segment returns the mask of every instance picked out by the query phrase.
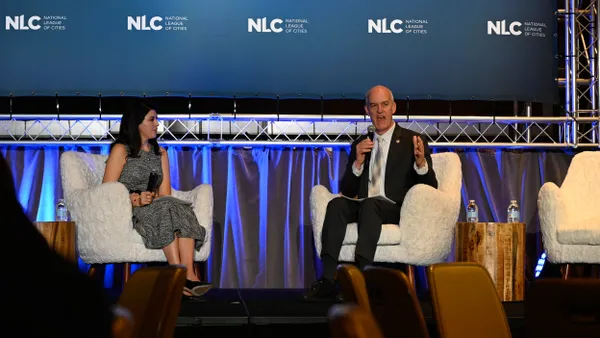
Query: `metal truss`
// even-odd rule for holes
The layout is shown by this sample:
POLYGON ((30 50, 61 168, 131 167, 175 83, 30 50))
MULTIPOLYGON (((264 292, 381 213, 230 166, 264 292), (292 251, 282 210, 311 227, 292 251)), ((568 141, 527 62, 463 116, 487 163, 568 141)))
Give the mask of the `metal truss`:
POLYGON ((575 122, 583 118, 598 118, 598 96, 600 92, 598 77, 599 66, 598 49, 598 33, 599 21, 597 0, 565 0, 563 9, 559 9, 559 25, 564 23, 565 78, 559 79, 559 83, 564 84, 565 92, 565 108, 569 116, 573 118, 572 123, 568 126, 566 135, 574 145, 582 143, 598 143, 598 137, 597 122, 584 125, 575 122))
MULTIPOLYGON (((292 146, 327 147, 346 146, 365 132, 370 123, 367 117, 360 115, 323 116, 319 115, 254 115, 242 116, 212 114, 206 115, 160 116, 159 139, 164 144, 226 146, 292 146)), ((440 116, 396 116, 396 121, 402 126, 423 134, 432 147, 463 148, 543 148, 598 147, 598 143, 593 143, 590 134, 598 129, 598 117, 580 117, 576 122, 570 117, 501 117, 467 116, 458 117, 440 116), (578 143, 571 143, 565 134, 574 123, 579 127, 578 143)), ((0 145, 62 145, 109 144, 118 136, 120 115, 87 116, 30 116, 14 116, 0 116, 0 145)))

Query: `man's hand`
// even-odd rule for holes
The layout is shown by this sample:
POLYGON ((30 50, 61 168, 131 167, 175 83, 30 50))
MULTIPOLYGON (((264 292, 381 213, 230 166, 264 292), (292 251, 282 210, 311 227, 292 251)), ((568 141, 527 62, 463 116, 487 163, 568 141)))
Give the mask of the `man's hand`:
POLYGON ((415 159, 416 164, 418 168, 422 168, 425 166, 426 162, 424 152, 424 145, 422 139, 418 136, 413 136, 414 153, 415 159))
POLYGON ((366 155, 364 154, 371 152, 373 147, 374 147, 374 143, 368 138, 365 138, 363 141, 359 142, 356 146, 356 159, 354 163, 354 164, 358 170, 363 163, 364 163, 366 155))

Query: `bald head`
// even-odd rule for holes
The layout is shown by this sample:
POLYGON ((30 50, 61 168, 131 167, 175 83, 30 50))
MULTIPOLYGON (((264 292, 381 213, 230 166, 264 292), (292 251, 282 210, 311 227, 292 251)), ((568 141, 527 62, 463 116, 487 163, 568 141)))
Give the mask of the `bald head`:
POLYGON ((378 134, 381 135, 394 126, 394 122, 392 118, 396 111, 396 104, 395 104, 392 92, 386 86, 378 85, 370 89, 365 96, 365 111, 370 117, 375 127, 378 134))
POLYGON ((371 99, 372 95, 382 96, 386 96, 389 97, 390 101, 394 102, 394 99, 392 91, 388 88, 382 85, 377 85, 368 90, 365 96, 365 102, 366 106, 369 106, 372 101, 371 99))

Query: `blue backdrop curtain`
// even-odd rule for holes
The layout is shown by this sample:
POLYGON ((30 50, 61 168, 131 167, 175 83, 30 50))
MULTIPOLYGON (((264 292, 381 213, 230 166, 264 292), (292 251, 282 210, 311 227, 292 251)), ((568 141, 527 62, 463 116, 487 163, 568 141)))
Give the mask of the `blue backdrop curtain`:
MULTIPOLYGON (((212 184, 214 192, 214 234, 212 251, 207 266, 207 279, 224 288, 305 288, 320 274, 320 262, 314 253, 309 200, 311 188, 319 183, 328 187, 336 194, 350 148, 288 148, 276 147, 244 148, 236 147, 224 148, 167 146, 171 167, 172 183, 175 189, 189 190, 201 183, 212 184)), ((565 176, 573 154, 565 152, 487 150, 451 150, 435 149, 435 151, 457 151, 462 161, 463 180, 461 220, 465 219, 465 207, 470 199, 477 200, 480 221, 506 221, 506 209, 511 199, 516 199, 521 207, 522 220, 526 222, 531 244, 527 252, 529 273, 533 271, 533 264, 541 252, 537 211, 537 194, 542 184, 549 181, 561 184, 565 176)), ((19 200, 32 220, 43 221, 54 220, 56 203, 62 194, 59 160, 61 152, 69 150, 107 154, 107 146, 74 147, 50 147, 34 146, 22 147, 2 146, 0 150, 12 169, 19 200)), ((105 279, 105 287, 113 287, 113 267, 108 267, 105 279)), ((87 265, 80 263, 83 271, 87 265)))

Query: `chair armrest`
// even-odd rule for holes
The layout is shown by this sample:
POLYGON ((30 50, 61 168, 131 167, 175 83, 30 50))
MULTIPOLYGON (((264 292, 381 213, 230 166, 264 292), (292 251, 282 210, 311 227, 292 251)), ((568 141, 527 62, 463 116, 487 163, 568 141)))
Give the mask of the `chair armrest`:
POLYGON ((98 235, 104 234, 109 235, 111 240, 118 239, 120 234, 125 234, 133 230, 128 228, 123 228, 123 224, 130 224, 132 220, 132 207, 128 190, 122 183, 116 182, 109 182, 87 189, 83 189, 74 191, 71 196, 67 198, 67 205, 73 221, 77 222, 77 226, 80 230, 91 234, 98 235))
POLYGON ((569 221, 575 221, 569 218, 569 213, 567 201, 561 189, 554 182, 546 182, 541 188, 538 195, 538 202, 537 200, 540 223, 540 227, 544 244, 548 245, 551 243, 557 242, 557 232, 560 226, 567 225, 569 221))
POLYGON ((75 190, 66 198, 67 206, 72 220, 76 222, 77 236, 77 245, 81 258, 85 261, 94 256, 97 251, 102 252, 105 248, 114 247, 115 242, 119 243, 129 238, 134 230, 132 226, 132 208, 128 190, 124 185, 118 182, 109 182, 86 189, 75 190))
POLYGON ((214 204, 213 189, 210 184, 202 184, 189 191, 180 191, 173 189, 172 191, 172 195, 177 198, 191 202, 194 213, 199 223, 206 231, 206 235, 204 243, 196 255, 196 259, 206 260, 210 254, 213 225, 213 214, 214 204))
POLYGON ((412 187, 408 192, 404 200, 400 213, 400 242, 403 248, 412 256, 419 257, 418 261, 428 264, 439 263, 445 260, 450 253, 454 236, 454 231, 460 210, 460 196, 454 196, 425 184, 419 184, 412 187))
POLYGON ((209 184, 202 184, 189 191, 178 191, 173 189, 172 193, 174 197, 187 201, 192 202, 192 207, 200 225, 208 230, 212 228, 213 220, 213 207, 214 203, 212 186, 209 184))
POLYGON ((321 185, 317 185, 312 188, 310 196, 311 218, 312 219, 314 242, 317 247, 317 252, 320 252, 321 241, 320 238, 322 231, 325 216, 328 203, 334 198, 340 196, 339 194, 332 194, 325 186, 321 185))

